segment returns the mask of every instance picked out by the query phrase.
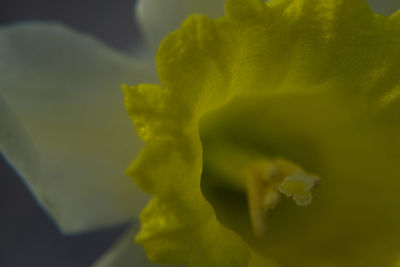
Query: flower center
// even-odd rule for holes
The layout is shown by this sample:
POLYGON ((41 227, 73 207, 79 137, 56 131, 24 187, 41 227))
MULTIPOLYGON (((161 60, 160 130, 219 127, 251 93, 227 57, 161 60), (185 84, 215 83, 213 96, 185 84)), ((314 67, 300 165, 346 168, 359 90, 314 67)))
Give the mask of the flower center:
POLYGON ((251 221, 255 236, 260 237, 265 233, 267 222, 267 216, 268 210, 273 209, 279 203, 282 194, 288 197, 292 197, 298 206, 305 206, 311 203, 312 197, 311 190, 319 178, 316 176, 308 174, 298 165, 281 158, 277 158, 271 161, 267 160, 257 162, 249 167, 245 175, 247 196, 251 221))
POLYGON ((221 222, 234 230, 238 230, 249 239, 260 239, 265 236, 271 211, 286 198, 291 198, 299 206, 306 206, 312 202, 312 196, 311 191, 320 179, 315 175, 306 171, 303 167, 314 170, 314 158, 309 156, 316 153, 302 153, 302 151, 314 151, 307 141, 303 141, 301 133, 299 135, 300 141, 297 140, 298 136, 293 134, 288 128, 291 124, 280 123, 277 127, 273 127, 276 120, 268 114, 280 114, 272 110, 268 112, 261 112, 266 103, 253 98, 237 98, 223 108, 207 114, 201 122, 201 136, 203 147, 203 167, 202 186, 203 192, 213 206, 221 222), (286 131, 278 131, 282 135, 272 133, 276 129, 286 129, 286 131), (236 221, 239 216, 242 222, 236 221), (241 231, 246 228, 246 234, 241 231))

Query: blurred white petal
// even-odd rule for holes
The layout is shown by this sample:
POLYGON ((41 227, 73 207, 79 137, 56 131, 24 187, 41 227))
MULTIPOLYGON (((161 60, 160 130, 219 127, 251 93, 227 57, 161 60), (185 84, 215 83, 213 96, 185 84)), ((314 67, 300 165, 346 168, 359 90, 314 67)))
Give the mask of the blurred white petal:
POLYGON ((209 17, 216 17, 223 16, 224 12, 224 0, 146 0, 138 0, 136 8, 136 14, 143 31, 146 40, 151 49, 156 50, 161 40, 169 33, 178 28, 187 16, 193 13, 198 13, 203 14, 209 17))
POLYGON ((106 253, 91 266, 94 267, 155 267, 182 266, 186 265, 179 265, 157 264, 153 263, 148 260, 143 248, 135 243, 134 237, 138 230, 138 227, 132 227, 117 241, 115 243, 110 250, 106 253))
POLYGON ((116 225, 128 220, 137 215, 148 198, 135 187, 133 181, 124 175, 124 171, 133 159, 142 145, 123 107, 123 97, 120 87, 121 82, 133 84, 154 81, 155 74, 143 63, 136 62, 110 49, 95 39, 57 24, 35 23, 26 23, 0 28, 0 92, 3 97, 0 109, 0 149, 3 154, 28 184, 39 202, 57 222, 63 232, 73 233, 116 225))
POLYGON ((380 14, 386 15, 390 15, 400 9, 400 0, 368 0, 373 11, 380 14))
POLYGON ((20 122, 15 113, 4 99, 0 93, 0 152, 7 156, 8 161, 13 162, 13 165, 18 167, 19 173, 24 176, 33 176, 37 175, 39 165, 37 152, 33 146, 32 142, 20 122))

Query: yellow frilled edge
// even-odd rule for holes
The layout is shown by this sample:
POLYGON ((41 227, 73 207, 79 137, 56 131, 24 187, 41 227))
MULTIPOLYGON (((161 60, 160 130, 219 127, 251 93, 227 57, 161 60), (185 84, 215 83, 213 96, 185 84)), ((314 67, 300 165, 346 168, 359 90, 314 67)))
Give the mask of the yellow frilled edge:
MULTIPOLYGON (((170 33, 161 44, 155 60, 161 85, 123 86, 126 107, 141 138, 146 142, 146 146, 130 167, 128 171, 139 187, 154 197, 140 215, 142 226, 136 238, 152 261, 163 263, 188 263, 190 267, 280 266, 394 266, 400 259, 400 217, 398 216, 400 179, 399 105, 400 101, 400 12, 386 18, 372 13, 366 0, 238 0, 226 0, 225 17, 212 19, 197 15, 190 16, 177 31, 170 33), (228 112, 235 114, 232 136, 237 129, 241 139, 260 140, 261 144, 271 142, 272 151, 301 164, 322 177, 312 204, 305 208, 294 207, 283 203, 282 211, 277 207, 263 245, 249 241, 217 220, 213 206, 205 199, 200 186, 203 167, 203 144, 200 138, 200 119, 219 110, 228 110, 216 116, 223 125, 228 112), (247 108, 231 108, 234 101, 247 108)), ((218 123, 203 130, 211 136, 218 123)))

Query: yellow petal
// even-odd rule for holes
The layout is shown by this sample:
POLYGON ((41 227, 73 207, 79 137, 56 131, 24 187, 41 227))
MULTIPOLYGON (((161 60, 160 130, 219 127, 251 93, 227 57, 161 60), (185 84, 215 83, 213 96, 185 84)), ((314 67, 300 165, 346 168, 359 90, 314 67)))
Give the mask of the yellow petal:
MULTIPOLYGON (((399 106, 397 89, 400 83, 400 27, 399 12, 388 18, 373 14, 365 0, 271 0, 265 3, 261 0, 229 0, 226 4, 226 17, 212 20, 197 15, 189 17, 178 31, 171 33, 161 44, 156 61, 161 86, 141 85, 127 89, 126 104, 132 118, 147 145, 129 170, 141 188, 156 196, 141 215, 142 227, 137 240, 143 245, 151 259, 163 262, 187 263, 191 266, 251 266, 256 251, 264 260, 271 259, 282 266, 391 266, 398 258, 400 240, 398 227, 400 216, 395 212, 400 201, 397 195, 400 184, 396 178, 400 173, 398 165, 400 143, 397 139, 399 106), (314 190, 312 203, 302 208, 289 201, 281 201, 268 215, 268 230, 260 240, 251 235, 251 225, 240 174, 251 161, 278 156, 293 162, 321 178, 314 190), (136 103, 134 97, 138 92, 151 101, 136 103)), ((281 185, 281 192, 291 196, 300 204, 308 203, 311 197, 309 190, 314 185, 315 179, 288 175, 281 185)))

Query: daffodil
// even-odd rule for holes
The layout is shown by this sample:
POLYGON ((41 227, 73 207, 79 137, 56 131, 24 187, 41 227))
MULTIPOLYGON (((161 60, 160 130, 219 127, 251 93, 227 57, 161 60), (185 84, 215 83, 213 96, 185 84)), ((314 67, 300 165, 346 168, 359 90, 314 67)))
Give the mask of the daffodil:
POLYGON ((129 172, 140 188, 154 196, 141 214, 141 229, 135 240, 143 246, 152 261, 164 263, 188 263, 190 267, 278 266, 398 266, 400 259, 400 216, 396 213, 400 205, 400 141, 399 112, 400 80, 400 11, 387 17, 373 13, 366 0, 241 0, 226 0, 225 17, 212 19, 199 15, 191 15, 179 29, 166 37, 159 48, 155 63, 161 84, 123 85, 126 107, 145 146, 130 167, 129 172))
MULTIPOLYGON (((188 263, 193 266, 393 266, 398 263, 396 217, 397 198, 396 115, 398 55, 399 14, 385 17, 372 14, 365 1, 270 0, 266 5, 262 0, 227 1, 227 16, 214 20, 194 15, 162 42, 157 58, 157 68, 162 86, 142 85, 135 87, 123 86, 126 96, 126 104, 140 136, 147 144, 129 170, 140 187, 155 196, 141 214, 142 228, 137 238, 153 261, 165 263, 188 263)), ((149 48, 149 61, 140 61, 106 47, 93 38, 61 25, 36 22, 11 25, 0 29, 0 151, 26 182, 39 202, 55 220, 64 233, 75 233, 118 225, 135 218, 147 199, 124 175, 124 169, 143 145, 136 135, 123 110, 119 84, 156 83, 157 79, 151 63, 151 55, 166 34, 177 27, 189 13, 200 13, 215 17, 222 16, 222 1, 144 0, 138 2, 138 14, 149 48)), ((98 266, 145 266, 129 234, 98 262, 98 266)))

